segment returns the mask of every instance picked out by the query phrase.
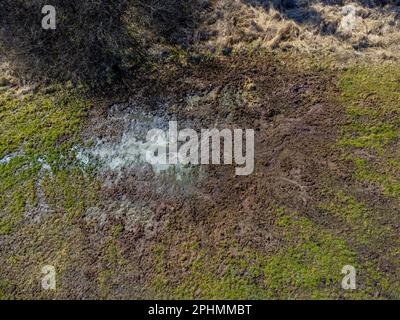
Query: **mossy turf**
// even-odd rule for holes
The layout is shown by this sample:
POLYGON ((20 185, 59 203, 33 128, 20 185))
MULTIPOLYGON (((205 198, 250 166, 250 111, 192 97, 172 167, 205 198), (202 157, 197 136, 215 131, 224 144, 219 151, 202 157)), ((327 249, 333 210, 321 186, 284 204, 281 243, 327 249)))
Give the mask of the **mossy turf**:
POLYGON ((79 130, 81 122, 90 106, 80 92, 67 91, 61 88, 53 88, 50 93, 38 93, 22 94, 11 89, 0 95, 1 120, 0 147, 0 177, 1 181, 0 192, 0 203, 1 213, 0 234, 10 234, 28 208, 34 209, 39 203, 38 189, 40 184, 57 183, 57 188, 46 188, 65 193, 57 201, 64 197, 67 201, 63 204, 65 209, 71 206, 75 206, 82 194, 76 186, 68 185, 68 181, 76 177, 73 172, 74 155, 71 148, 79 142, 77 134, 79 130), (75 192, 76 197, 70 195, 63 187, 75 192))
POLYGON ((396 63, 385 63, 380 65, 363 65, 347 69, 341 75, 339 86, 342 92, 342 100, 346 109, 347 120, 341 129, 341 137, 338 142, 338 146, 342 153, 343 160, 352 163, 354 169, 353 174, 354 183, 335 187, 332 191, 334 195, 329 202, 322 205, 328 212, 346 221, 346 225, 353 231, 348 235, 349 240, 364 254, 359 254, 359 260, 365 273, 369 273, 369 278, 364 279, 370 288, 374 288, 374 296, 383 296, 396 299, 400 297, 399 256, 400 241, 398 228, 400 205, 400 65, 396 63))
POLYGON ((275 213, 277 217, 275 233, 281 235, 282 245, 280 249, 272 255, 267 255, 258 250, 243 246, 236 242, 224 241, 214 246, 204 241, 184 242, 179 247, 180 257, 179 261, 166 263, 168 259, 164 248, 160 246, 154 247, 154 253, 157 264, 157 274, 152 285, 154 292, 162 298, 195 299, 322 299, 351 297, 356 298, 363 298, 363 293, 347 293, 341 290, 342 268, 346 265, 352 265, 357 266, 356 253, 351 251, 344 240, 324 230, 308 219, 300 216, 295 212, 290 212, 284 209, 277 209, 275 213), (178 283, 168 277, 168 268, 172 265, 182 271, 183 276, 178 283))
MULTIPOLYGON (((0 134, 0 235, 5 250, 9 246, 15 247, 11 251, 3 251, 1 258, 2 264, 0 295, 3 299, 29 297, 38 287, 41 267, 47 264, 55 265, 61 279, 63 271, 71 264, 68 253, 80 251, 74 244, 79 237, 79 230, 75 226, 76 217, 81 217, 87 207, 97 200, 97 183, 88 173, 81 170, 74 154, 74 146, 81 142, 79 138, 80 128, 91 106, 90 102, 80 89, 67 89, 60 85, 32 92, 26 92, 12 87, 4 88, 0 94, 0 122, 2 130, 0 134), (73 241, 64 235, 77 235, 73 241)), ((42 292, 40 296, 49 298, 53 297, 42 292)))
POLYGON ((343 100, 347 107, 348 117, 347 123, 343 128, 343 133, 339 144, 348 151, 348 158, 354 161, 357 179, 380 187, 384 194, 390 197, 400 198, 400 91, 400 66, 396 64, 386 64, 378 66, 363 66, 350 69, 345 71, 339 84, 343 94, 343 100))

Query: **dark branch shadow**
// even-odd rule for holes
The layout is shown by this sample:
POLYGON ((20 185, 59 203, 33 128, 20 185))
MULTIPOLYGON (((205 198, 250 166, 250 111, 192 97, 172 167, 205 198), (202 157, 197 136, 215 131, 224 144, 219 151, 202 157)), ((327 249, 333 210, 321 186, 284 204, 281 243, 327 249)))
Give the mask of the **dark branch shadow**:
POLYGON ((89 0, 85 1, 73 0, 55 0, 51 1, 56 10, 57 23, 56 30, 43 30, 42 25, 42 8, 48 1, 37 0, 29 1, 2 0, 0 6, 0 17, 1 21, 0 40, 5 54, 12 63, 12 67, 23 78, 43 80, 70 80, 76 82, 84 81, 93 86, 106 85, 128 72, 134 72, 143 61, 144 55, 137 40, 130 33, 123 21, 123 15, 129 2, 125 0, 89 0))
POLYGON ((24 1, 8 0, 0 0, 0 42, 3 53, 11 63, 14 70, 20 78, 42 80, 70 80, 76 83, 84 82, 92 86, 107 86, 125 77, 131 79, 143 71, 147 56, 141 31, 151 33, 151 40, 156 42, 183 43, 196 26, 198 13, 207 6, 207 1, 159 0, 52 0, 51 4, 56 8, 57 24, 56 30, 44 30, 41 25, 43 17, 42 8, 49 1, 41 0, 24 1))

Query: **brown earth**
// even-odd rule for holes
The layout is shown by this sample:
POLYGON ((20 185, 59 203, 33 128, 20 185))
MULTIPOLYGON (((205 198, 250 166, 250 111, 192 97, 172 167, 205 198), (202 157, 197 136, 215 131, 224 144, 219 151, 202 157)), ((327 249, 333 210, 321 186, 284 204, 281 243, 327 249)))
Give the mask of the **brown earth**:
MULTIPOLYGON (((144 204, 155 213, 150 223, 125 233, 119 241, 124 257, 138 267, 138 272, 129 275, 135 277, 133 281, 145 287, 157 273, 152 252, 155 246, 161 243, 167 248, 166 261, 178 261, 182 253, 178 244, 198 240, 210 247, 227 240, 238 242, 241 246, 253 248, 267 255, 277 251, 282 244, 282 238, 274 231, 276 221, 275 208, 281 206, 295 210, 319 224, 329 225, 336 223, 330 218, 321 216, 316 208, 319 198, 321 177, 329 174, 346 176, 346 169, 335 163, 335 154, 331 147, 337 136, 336 127, 344 119, 341 107, 334 97, 338 96, 334 76, 326 72, 300 71, 285 65, 271 56, 251 57, 231 57, 216 63, 203 63, 179 70, 171 78, 161 80, 163 91, 158 93, 158 100, 149 92, 147 105, 149 109, 155 109, 154 101, 164 100, 162 104, 167 106, 165 112, 175 112, 178 120, 191 121, 194 128, 210 128, 216 123, 223 128, 254 128, 256 132, 256 157, 255 172, 249 177, 236 177, 231 166, 212 166, 205 168, 206 178, 193 179, 191 183, 177 186, 175 181, 164 181, 165 185, 160 191, 160 179, 152 177, 151 173, 140 174, 129 172, 110 187, 102 189, 107 199, 124 200, 144 204), (191 110, 187 111, 187 96, 197 96, 197 102, 191 110), (228 91, 231 100, 224 104, 220 99, 228 91), (245 99, 239 99, 243 93, 249 96, 245 99)), ((184 271, 178 268, 168 268, 168 276, 178 282, 184 271)), ((127 293, 117 292, 122 298, 127 293)), ((107 108, 101 113, 107 117, 107 108)), ((94 122, 102 121, 95 117, 94 122)), ((108 212, 112 218, 114 212, 108 212)), ((107 224, 107 228, 111 228, 112 224, 107 224)))
MULTIPOLYGON (((341 153, 335 146, 338 136, 338 129, 346 120, 344 109, 340 102, 336 76, 333 71, 298 68, 292 58, 283 59, 263 54, 257 55, 224 57, 217 61, 202 61, 181 66, 167 65, 153 78, 138 85, 120 99, 122 107, 118 112, 129 113, 129 109, 139 104, 144 111, 176 118, 183 123, 190 123, 193 128, 250 128, 256 130, 255 173, 246 177, 235 176, 233 166, 207 166, 197 170, 189 180, 179 182, 168 176, 156 176, 149 170, 132 170, 128 167, 119 176, 111 172, 104 172, 98 175, 100 200, 90 212, 67 227, 64 216, 56 214, 31 227, 31 221, 13 235, 2 239, 1 256, 13 255, 27 258, 16 263, 27 267, 20 275, 11 265, 3 270, 9 279, 31 279, 27 283, 11 285, 8 290, 18 297, 49 297, 47 293, 43 293, 29 274, 32 266, 51 257, 55 241, 65 242, 64 253, 58 263, 63 265, 61 287, 55 298, 123 298, 136 299, 172 296, 155 285, 160 274, 169 287, 176 287, 193 272, 189 266, 200 259, 204 250, 214 276, 223 278, 229 269, 229 257, 236 257, 249 250, 267 258, 275 255, 283 248, 293 246, 277 226, 280 208, 287 212, 296 212, 298 219, 306 218, 317 228, 347 239, 351 248, 360 256, 356 259, 363 261, 373 257, 378 266, 387 273, 396 273, 396 266, 377 253, 394 239, 384 238, 373 247, 358 245, 354 232, 343 220, 321 209, 321 204, 333 197, 327 189, 338 185, 348 189, 359 187, 352 177, 352 164, 341 159, 341 153), (128 216, 132 207, 140 213, 141 219, 130 221, 128 216), (228 256, 217 262, 212 258, 221 254, 221 246, 228 256), (159 261, 155 252, 161 248, 163 259, 159 261)), ((83 133, 84 138, 108 136, 112 140, 121 134, 118 122, 109 122, 115 100, 111 102, 99 104, 93 108, 89 122, 83 133)), ((364 189, 364 199, 372 204, 384 201, 379 195, 364 189)), ((343 298, 336 284, 331 291, 331 296, 343 298)), ((391 297, 389 293, 376 288, 375 296, 391 297)), ((204 297, 204 291, 195 288, 192 297, 204 297)), ((382 220, 393 224, 392 216, 382 215, 382 220)))

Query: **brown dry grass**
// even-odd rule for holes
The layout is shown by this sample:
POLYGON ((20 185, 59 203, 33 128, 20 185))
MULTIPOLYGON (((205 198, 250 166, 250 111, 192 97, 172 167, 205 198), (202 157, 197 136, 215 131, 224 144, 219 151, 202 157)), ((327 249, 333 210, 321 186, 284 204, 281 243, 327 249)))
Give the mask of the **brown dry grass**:
POLYGON ((368 7, 356 2, 344 1, 339 5, 330 5, 321 0, 313 3, 302 3, 298 1, 289 6, 283 2, 260 5, 264 1, 254 1, 236 0, 232 1, 218 0, 214 2, 215 10, 210 16, 204 29, 211 35, 208 41, 203 42, 200 47, 205 50, 220 51, 227 47, 239 50, 250 48, 269 48, 294 51, 306 53, 333 54, 343 60, 361 59, 384 60, 397 60, 400 56, 399 44, 400 36, 400 7, 395 5, 382 6, 378 5, 368 7))

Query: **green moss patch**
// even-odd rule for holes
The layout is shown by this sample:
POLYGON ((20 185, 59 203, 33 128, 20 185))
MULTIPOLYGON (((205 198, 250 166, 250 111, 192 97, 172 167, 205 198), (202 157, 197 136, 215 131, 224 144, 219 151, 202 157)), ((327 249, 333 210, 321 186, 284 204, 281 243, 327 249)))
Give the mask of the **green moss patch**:
POLYGON ((343 94, 343 100, 347 108, 348 122, 343 126, 342 137, 339 142, 340 146, 347 150, 347 157, 354 161, 356 169, 355 177, 359 180, 379 186, 385 195, 400 198, 400 168, 399 164, 400 156, 399 148, 400 144, 400 64, 386 64, 378 66, 363 66, 350 69, 344 72, 339 84, 343 94))
POLYGON ((37 297, 53 298, 55 293, 39 291, 40 267, 49 264, 56 266, 58 278, 58 296, 63 295, 63 272, 79 260, 81 231, 74 225, 76 217, 81 217, 87 207, 92 206, 96 203, 98 186, 96 180, 79 168, 79 163, 75 160, 74 147, 80 140, 80 130, 91 104, 80 89, 66 89, 61 86, 54 86, 50 89, 42 90, 32 93, 24 93, 20 90, 9 87, 0 94, 0 124, 2 129, 0 133, 0 233, 4 246, 4 251, 0 259, 3 268, 0 280, 5 279, 13 279, 11 284, 5 289, 0 288, 0 298, 18 298, 31 297, 33 291, 37 297))
POLYGON ((282 244, 281 249, 271 255, 242 245, 234 241, 226 241, 218 243, 216 247, 197 241, 179 244, 180 260, 172 263, 167 248, 158 245, 153 251, 157 267, 157 275, 152 284, 152 290, 159 296, 165 298, 192 299, 302 299, 310 298, 316 299, 346 297, 350 295, 357 297, 356 293, 347 293, 341 289, 342 268, 349 264, 357 266, 355 255, 348 247, 345 241, 323 230, 307 218, 301 217, 296 213, 287 213, 282 210, 277 210, 278 217, 275 234, 281 238, 282 244), (181 274, 178 278, 170 276, 172 270, 181 270, 181 274))

